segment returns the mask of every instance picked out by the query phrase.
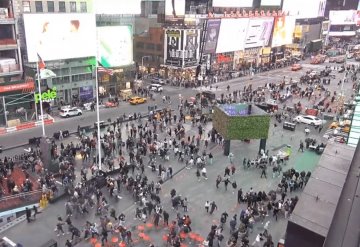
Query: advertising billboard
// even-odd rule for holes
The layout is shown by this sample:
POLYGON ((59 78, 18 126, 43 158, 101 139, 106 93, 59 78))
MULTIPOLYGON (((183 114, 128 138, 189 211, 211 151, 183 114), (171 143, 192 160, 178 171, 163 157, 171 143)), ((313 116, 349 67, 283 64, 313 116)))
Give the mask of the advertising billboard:
POLYGON ((93 87, 91 86, 86 86, 84 87, 80 87, 79 95, 81 100, 85 101, 92 100, 93 98, 93 87))
POLYGON ((352 24, 356 24, 356 11, 354 10, 338 10, 336 11, 330 11, 329 15, 329 19, 331 23, 331 25, 341 25, 352 24))
POLYGON ((289 44, 292 44, 293 40, 293 35, 295 28, 295 21, 296 21, 295 17, 291 16, 283 16, 279 17, 276 17, 275 19, 273 35, 272 42, 272 47, 276 47, 289 44))
POLYGON ((248 26, 249 20, 248 18, 241 18, 237 19, 222 19, 220 28, 218 41, 216 51, 216 53, 220 53, 244 50, 244 44, 248 26))
POLYGON ((184 50, 183 52, 184 56, 184 60, 183 67, 187 67, 194 66, 198 64, 199 56, 200 33, 200 29, 191 29, 189 30, 184 30, 184 50))
POLYGON ((166 0, 165 3, 165 13, 166 19, 171 19, 184 18, 185 14, 185 0, 166 0))
POLYGON ((217 44, 218 40, 221 21, 220 19, 209 19, 207 25, 207 31, 206 35, 204 48, 203 52, 204 54, 208 54, 215 53, 216 51, 217 44))
POLYGON ((274 19, 273 17, 269 17, 267 18, 251 18, 248 25, 247 32, 245 40, 245 48, 250 48, 264 46, 268 46, 271 35, 274 19))
POLYGON ((234 7, 232 8, 241 7, 253 7, 253 0, 213 0, 213 2, 212 6, 215 7, 234 7))
POLYGON ((290 15, 295 16, 298 18, 314 18, 322 16, 324 16, 325 9, 326 5, 326 0, 284 0, 282 10, 286 12, 289 12, 290 15))
POLYGON ((141 0, 94 0, 94 10, 96 14, 141 14, 141 0))
POLYGON ((280 6, 281 4, 281 0, 261 0, 261 6, 280 6))
POLYGON ((168 65, 180 67, 182 66, 183 41, 182 30, 176 29, 167 29, 165 32, 165 43, 164 47, 165 51, 165 64, 168 65))
POLYGON ((133 38, 132 26, 106 26, 97 28, 98 46, 98 61, 102 66, 107 68, 112 67, 116 67, 128 65, 133 63, 133 38))
POLYGON ((45 61, 83 57, 96 56, 96 39, 95 16, 92 14, 64 14, 66 13, 56 14, 24 14, 25 33, 26 39, 28 62, 34 62, 38 61, 37 53, 45 61))

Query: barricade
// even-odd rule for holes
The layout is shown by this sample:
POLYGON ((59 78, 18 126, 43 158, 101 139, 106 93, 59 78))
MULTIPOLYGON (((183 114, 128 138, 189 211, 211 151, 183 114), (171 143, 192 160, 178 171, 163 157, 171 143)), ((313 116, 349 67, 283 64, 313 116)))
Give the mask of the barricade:
POLYGON ((35 126, 35 122, 31 122, 27 123, 21 124, 17 126, 16 125, 16 129, 17 131, 27 129, 36 127, 35 126))

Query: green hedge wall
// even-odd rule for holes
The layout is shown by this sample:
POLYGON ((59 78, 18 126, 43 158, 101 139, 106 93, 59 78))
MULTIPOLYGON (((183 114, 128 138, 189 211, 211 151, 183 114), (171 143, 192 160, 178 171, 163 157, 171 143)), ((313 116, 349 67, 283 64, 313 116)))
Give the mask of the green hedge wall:
POLYGON ((255 139, 267 139, 270 125, 270 115, 259 115, 241 116, 231 117, 225 114, 222 110, 217 107, 214 108, 213 123, 213 127, 227 140, 232 140, 255 139))

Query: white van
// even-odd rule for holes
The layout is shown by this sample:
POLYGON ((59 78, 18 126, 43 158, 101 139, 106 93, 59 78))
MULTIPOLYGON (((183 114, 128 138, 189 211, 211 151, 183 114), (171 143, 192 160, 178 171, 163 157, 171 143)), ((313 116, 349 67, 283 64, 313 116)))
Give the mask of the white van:
POLYGON ((149 85, 148 89, 151 91, 158 92, 162 92, 163 90, 163 89, 162 85, 158 84, 153 84, 149 85))

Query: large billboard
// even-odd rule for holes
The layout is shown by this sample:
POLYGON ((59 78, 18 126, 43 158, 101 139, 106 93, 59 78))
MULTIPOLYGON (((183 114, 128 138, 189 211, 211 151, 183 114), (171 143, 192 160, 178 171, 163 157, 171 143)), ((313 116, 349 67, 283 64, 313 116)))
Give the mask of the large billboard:
POLYGON ((133 63, 133 38, 132 26, 106 26, 97 28, 98 46, 98 61, 102 66, 107 68, 112 67, 116 67, 128 65, 133 63))
POLYGON ((213 0, 213 2, 212 6, 215 7, 229 7, 233 8, 240 7, 253 7, 253 0, 213 0))
POLYGON ((276 47, 293 43, 293 35, 295 28, 295 21, 296 21, 295 17, 291 16, 283 16, 279 17, 276 17, 275 20, 273 35, 272 42, 272 47, 276 47))
POLYGON ((94 0, 94 10, 96 14, 141 14, 141 0, 94 0))
POLYGON ((354 10, 337 10, 333 11, 330 11, 329 16, 329 18, 331 25, 344 25, 348 24, 353 25, 351 24, 356 24, 356 11, 354 10))
POLYGON ((218 41, 216 51, 216 53, 232 52, 233 51, 244 50, 244 44, 248 26, 249 20, 248 18, 239 18, 237 19, 222 19, 220 28, 218 41))
POLYGON ((284 0, 282 10, 286 12, 289 12, 290 15, 295 16, 298 18, 314 18, 324 16, 325 9, 326 5, 326 0, 284 0))
POLYGON ((34 62, 38 61, 37 53, 45 61, 83 57, 96 56, 96 31, 95 16, 92 14, 67 14, 63 13, 61 14, 24 14, 24 19, 26 40, 28 60, 30 62, 34 62))
POLYGON ((281 4, 281 0, 261 0, 261 6, 280 6, 281 4))
POLYGON ((250 48, 264 46, 268 46, 271 35, 274 19, 273 17, 269 17, 267 18, 251 18, 248 25, 247 32, 245 40, 245 48, 250 48))
POLYGON ((182 65, 183 41, 182 30, 176 29, 167 29, 165 32, 165 43, 164 47, 165 51, 165 64, 168 65, 179 67, 183 66, 182 65))
POLYGON ((166 0, 165 3, 165 13, 166 19, 171 19, 184 18, 185 14, 185 0, 166 0))
POLYGON ((200 35, 200 30, 198 29, 191 29, 189 30, 184 30, 184 45, 183 56, 184 58, 183 67, 188 67, 197 65, 199 60, 199 55, 200 35))
POLYGON ((208 20, 206 37, 205 39, 205 43, 203 52, 204 54, 208 54, 215 53, 216 51, 217 44, 218 40, 221 21, 220 19, 212 19, 208 20))

